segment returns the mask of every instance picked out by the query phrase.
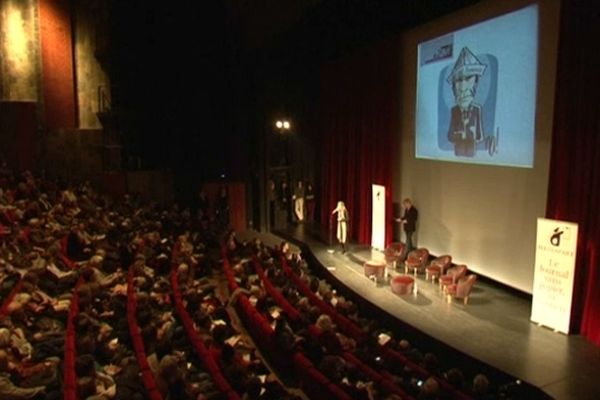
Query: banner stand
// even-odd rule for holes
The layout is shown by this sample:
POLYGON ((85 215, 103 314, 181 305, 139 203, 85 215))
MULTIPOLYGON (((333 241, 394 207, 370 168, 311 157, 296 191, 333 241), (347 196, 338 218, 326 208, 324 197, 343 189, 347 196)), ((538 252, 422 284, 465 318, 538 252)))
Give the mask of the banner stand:
POLYGON ((536 249, 531 320, 541 326, 545 326, 557 332, 569 334, 577 244, 578 232, 578 225, 570 222, 538 218, 537 223, 537 232, 536 249))
POLYGON ((372 230, 371 247, 376 250, 383 251, 385 247, 385 222, 386 190, 385 186, 374 184, 372 184, 372 230))

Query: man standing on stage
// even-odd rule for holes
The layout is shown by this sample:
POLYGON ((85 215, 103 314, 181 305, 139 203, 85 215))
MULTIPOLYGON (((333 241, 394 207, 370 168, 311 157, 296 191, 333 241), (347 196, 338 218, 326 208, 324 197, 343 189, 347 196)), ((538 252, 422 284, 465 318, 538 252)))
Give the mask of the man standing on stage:
POLYGON ((349 216, 348 211, 342 201, 338 201, 337 206, 332 212, 332 215, 337 213, 337 229, 336 236, 338 240, 342 246, 342 253, 345 253, 346 249, 347 231, 349 216))
POLYGON ((415 249, 412 240, 413 235, 416 229, 416 223, 418 216, 418 211, 412 204, 411 199, 407 198, 403 200, 403 205, 405 209, 402 218, 397 220, 404 225, 404 229, 406 237, 407 253, 415 249))

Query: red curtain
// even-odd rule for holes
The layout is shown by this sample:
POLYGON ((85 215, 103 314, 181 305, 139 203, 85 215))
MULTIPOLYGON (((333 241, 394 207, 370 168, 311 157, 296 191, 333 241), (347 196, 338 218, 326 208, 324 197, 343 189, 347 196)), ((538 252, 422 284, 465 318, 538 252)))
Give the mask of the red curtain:
POLYGON ((321 163, 321 220, 323 224, 331 223, 331 213, 339 199, 346 203, 350 216, 349 239, 366 245, 371 241, 372 184, 384 185, 386 189, 386 239, 390 243, 392 232, 392 161, 398 145, 394 139, 398 132, 399 109, 398 105, 400 72, 398 66, 399 45, 394 41, 390 41, 327 66, 322 70, 320 99, 319 136, 322 144, 321 163))
POLYGON ((600 266, 598 256, 600 241, 600 102, 597 97, 600 86, 600 60, 598 46, 600 35, 600 3, 590 0, 562 1, 561 30, 556 88, 553 137, 547 210, 548 217, 579 223, 579 231, 572 317, 572 327, 600 346, 600 266))
POLYGON ((71 129, 76 127, 76 92, 74 78, 72 25, 70 0, 42 0, 39 4, 41 47, 41 52, 44 108, 46 127, 50 129, 71 129))
POLYGON ((215 212, 215 206, 222 187, 226 187, 228 195, 229 205, 229 219, 230 225, 236 232, 242 232, 247 229, 246 214, 246 188, 244 183, 228 182, 230 183, 204 183, 202 186, 208 196, 211 207, 211 212, 215 212))

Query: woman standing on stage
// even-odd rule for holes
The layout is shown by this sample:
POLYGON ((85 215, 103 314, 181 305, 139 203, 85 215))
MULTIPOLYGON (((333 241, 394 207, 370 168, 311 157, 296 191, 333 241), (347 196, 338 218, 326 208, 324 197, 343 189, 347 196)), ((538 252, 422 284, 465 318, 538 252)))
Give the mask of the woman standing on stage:
POLYGON ((338 240, 342 246, 342 253, 345 253, 346 249, 347 232, 349 216, 348 210, 347 210, 343 201, 338 201, 337 206, 332 212, 332 215, 337 213, 337 231, 336 236, 338 240))

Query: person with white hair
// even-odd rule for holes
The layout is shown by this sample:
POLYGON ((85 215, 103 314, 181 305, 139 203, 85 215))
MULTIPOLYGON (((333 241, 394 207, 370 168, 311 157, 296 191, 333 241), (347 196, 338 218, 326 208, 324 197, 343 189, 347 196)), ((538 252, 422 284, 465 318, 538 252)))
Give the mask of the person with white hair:
POLYGON ((332 215, 337 213, 337 227, 336 236, 338 240, 342 247, 342 253, 345 253, 346 249, 347 234, 348 226, 349 214, 347 209, 343 201, 338 201, 337 206, 332 212, 332 215))

